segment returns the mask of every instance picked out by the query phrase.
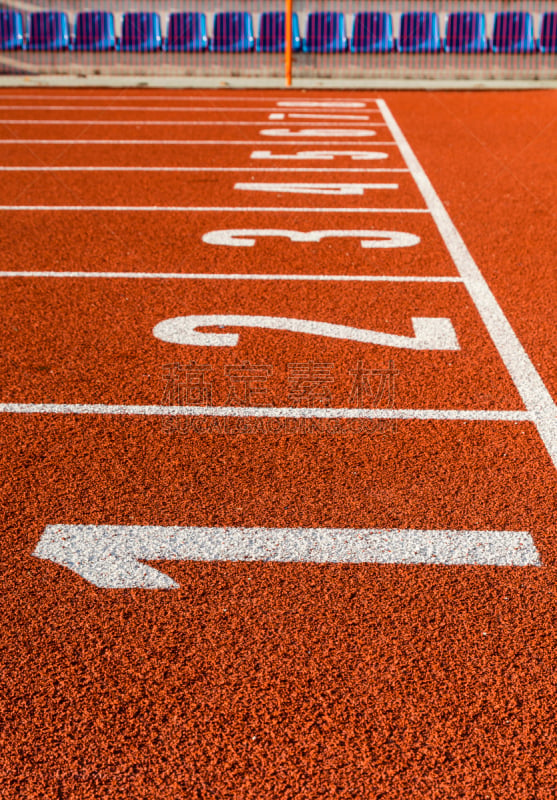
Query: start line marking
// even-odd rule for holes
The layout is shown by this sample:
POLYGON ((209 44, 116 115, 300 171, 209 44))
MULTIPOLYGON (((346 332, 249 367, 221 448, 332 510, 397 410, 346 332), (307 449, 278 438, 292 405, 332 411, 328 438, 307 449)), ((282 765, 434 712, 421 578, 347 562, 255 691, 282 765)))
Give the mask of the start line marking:
POLYGON ((99 588, 116 589, 171 589, 180 587, 171 577, 141 562, 150 560, 225 561, 333 564, 340 563, 361 564, 365 563, 496 566, 543 566, 530 533, 521 531, 391 530, 375 529, 299 528, 235 528, 90 525, 48 525, 33 552, 34 557, 52 561, 72 571, 99 588))

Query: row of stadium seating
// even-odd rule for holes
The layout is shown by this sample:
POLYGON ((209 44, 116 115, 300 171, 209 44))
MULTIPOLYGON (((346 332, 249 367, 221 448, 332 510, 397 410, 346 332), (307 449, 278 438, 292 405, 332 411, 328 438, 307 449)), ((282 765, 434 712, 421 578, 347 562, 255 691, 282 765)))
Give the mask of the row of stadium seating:
MULTIPOLYGON (((131 12, 123 15, 121 37, 116 38, 113 13, 105 11, 80 12, 76 15, 74 33, 72 37, 67 13, 57 11, 30 13, 26 32, 21 12, 0 9, 0 49, 104 51, 142 52, 164 50, 171 52, 211 51, 216 52, 283 52, 285 45, 285 12, 265 12, 260 15, 259 36, 255 37, 252 15, 245 12, 225 12, 214 14, 213 35, 209 40, 205 13, 199 12, 170 13, 168 20, 167 35, 163 37, 159 14, 151 12, 131 12)), ((557 11, 542 14, 539 39, 535 38, 533 16, 526 11, 496 12, 491 40, 487 38, 485 14, 478 12, 457 12, 448 14, 444 39, 441 38, 439 19, 437 13, 421 11, 402 13, 398 39, 394 39, 392 16, 385 11, 355 13, 351 39, 346 36, 345 14, 337 12, 315 12, 308 15, 305 39, 301 38, 298 17, 293 15, 293 51, 327 53, 350 51, 354 53, 406 52, 413 53, 436 52, 479 53, 483 52, 510 53, 557 52, 557 11)))

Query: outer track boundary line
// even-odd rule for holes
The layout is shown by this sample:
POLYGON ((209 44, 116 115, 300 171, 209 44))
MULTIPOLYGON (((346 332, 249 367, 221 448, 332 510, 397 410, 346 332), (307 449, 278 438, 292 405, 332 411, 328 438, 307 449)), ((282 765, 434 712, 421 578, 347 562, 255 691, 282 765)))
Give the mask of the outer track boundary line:
POLYGON ((557 406, 498 303, 488 284, 475 262, 422 167, 385 102, 378 99, 378 105, 428 207, 459 273, 495 346, 536 426, 553 463, 557 468, 557 406))
POLYGON ((462 278, 455 276, 409 276, 387 275, 322 275, 282 274, 192 273, 143 273, 121 272, 93 272, 67 271, 63 272, 51 271, 0 271, 0 279, 13 277, 36 278, 103 278, 120 279, 211 280, 247 280, 312 281, 363 282, 421 282, 444 283, 462 283, 462 278))
POLYGON ((443 409, 342 408, 264 407, 188 406, 134 405, 22 403, 5 403, 0 403, 0 413, 11 414, 97 415, 134 416, 218 417, 245 418, 274 418, 339 420, 348 419, 382 419, 436 421, 475 421, 516 423, 533 421, 532 416, 528 411, 519 410, 443 409))

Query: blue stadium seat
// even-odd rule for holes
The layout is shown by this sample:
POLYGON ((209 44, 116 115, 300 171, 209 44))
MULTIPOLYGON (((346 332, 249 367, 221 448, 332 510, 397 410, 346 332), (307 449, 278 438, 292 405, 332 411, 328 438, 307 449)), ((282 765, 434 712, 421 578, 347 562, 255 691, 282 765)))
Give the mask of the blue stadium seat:
POLYGON ((486 25, 485 14, 478 12, 455 12, 449 14, 446 28, 445 51, 449 53, 479 53, 488 51, 488 43, 486 33, 486 25))
POLYGON ((143 52, 160 50, 162 47, 162 38, 160 18, 158 14, 154 12, 130 12, 124 14, 120 47, 121 50, 127 52, 143 52))
POLYGON ((73 46, 75 50, 82 51, 105 51, 115 49, 116 44, 114 22, 114 18, 112 13, 105 11, 92 11, 88 12, 79 12, 76 17, 74 42, 73 46))
POLYGON ((415 53, 438 52, 441 48, 441 43, 438 14, 431 12, 420 11, 418 12, 406 12, 401 15, 400 33, 398 44, 398 51, 403 52, 415 53))
POLYGON ((69 48, 70 42, 70 30, 68 18, 64 12, 54 11, 46 11, 44 12, 35 12, 30 14, 29 22, 28 49, 33 50, 65 50, 69 48))
MULTIPOLYGON (((261 52, 285 52, 285 12, 263 12, 260 17, 259 36, 257 49, 261 52)), ((302 48, 299 28, 299 23, 297 13, 292 13, 292 47, 293 51, 298 51, 302 48)))
POLYGON ((351 44, 350 48, 352 53, 391 52, 394 47, 392 16, 385 12, 358 12, 354 19, 351 44))
POLYGON ((557 12, 547 12, 543 14, 540 32, 539 49, 542 53, 557 53, 557 12))
POLYGON ((182 12, 178 13, 171 13, 169 17, 167 33, 166 50, 170 52, 197 52, 206 50, 208 47, 208 40, 205 14, 198 12, 182 12))
POLYGON ((313 12, 308 15, 306 30, 306 36, 303 43, 303 52, 327 53, 347 51, 348 45, 348 40, 346 36, 344 14, 337 12, 313 12))
POLYGON ((535 51, 536 47, 534 36, 533 16, 529 13, 520 11, 496 12, 495 17, 492 45, 493 53, 531 53, 535 51))
POLYGON ((14 50, 23 48, 24 36, 23 20, 21 13, 11 10, 0 9, 0 50, 14 50))
POLYGON ((255 49, 255 41, 253 21, 251 14, 246 12, 220 12, 214 15, 213 24, 213 35, 210 42, 210 50, 216 52, 247 52, 255 49))

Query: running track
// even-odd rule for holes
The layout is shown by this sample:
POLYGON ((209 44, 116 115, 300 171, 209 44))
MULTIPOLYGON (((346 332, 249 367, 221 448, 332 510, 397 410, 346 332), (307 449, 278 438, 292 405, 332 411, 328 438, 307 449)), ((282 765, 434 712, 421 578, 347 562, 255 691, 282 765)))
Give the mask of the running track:
POLYGON ((554 93, 305 93, 6 90, 0 93, 0 241, 2 310, 2 644, 3 680, 0 798, 425 798, 549 798, 557 794, 555 516, 557 446, 555 330, 556 97, 554 93))

